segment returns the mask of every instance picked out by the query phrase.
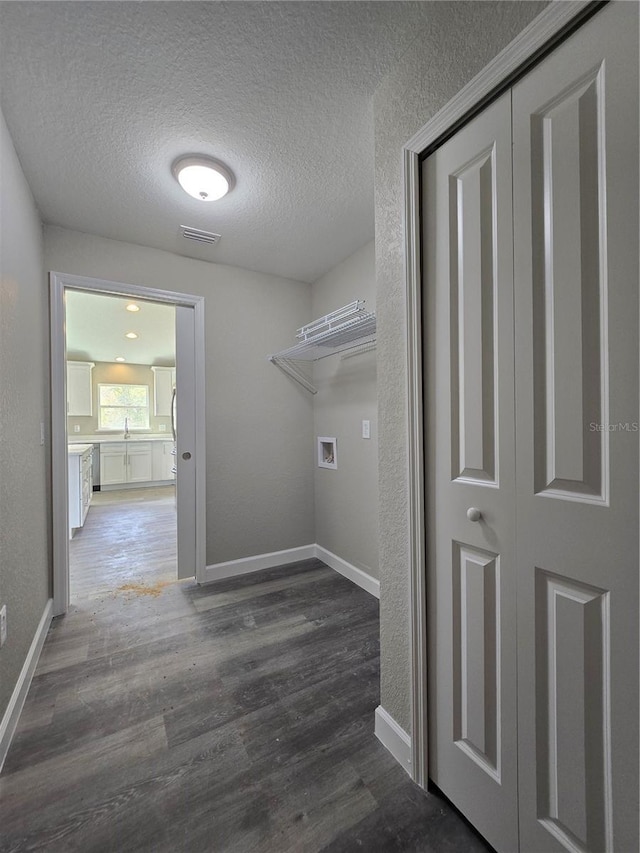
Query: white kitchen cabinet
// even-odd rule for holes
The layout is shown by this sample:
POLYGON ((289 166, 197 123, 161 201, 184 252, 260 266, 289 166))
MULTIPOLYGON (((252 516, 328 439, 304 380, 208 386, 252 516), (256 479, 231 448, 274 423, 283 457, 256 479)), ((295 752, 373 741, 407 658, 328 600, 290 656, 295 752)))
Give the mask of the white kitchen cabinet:
POLYGON ((152 448, 154 443, 150 441, 137 441, 133 442, 122 441, 118 442, 103 442, 100 447, 100 487, 136 483, 144 483, 154 480, 152 466, 152 448))
POLYGON ((100 487, 125 483, 127 479, 127 444, 124 442, 112 442, 100 444, 100 487))
POLYGON ((68 447, 68 478, 69 498, 68 502, 69 524, 69 537, 71 538, 75 529, 83 526, 91 501, 93 489, 92 466, 93 445, 74 445, 68 447))
POLYGON ((176 372, 174 367, 161 367, 153 366, 151 369, 154 375, 154 415, 170 417, 171 413, 171 402, 172 394, 176 379, 176 372))
POLYGON ((152 458, 152 472, 154 481, 166 481, 175 479, 172 469, 175 464, 175 457, 172 452, 175 444, 171 441, 158 441, 153 443, 152 458))
POLYGON ((66 367, 67 371, 67 415, 72 416, 92 416, 93 410, 92 401, 93 397, 92 388, 92 370, 96 364, 89 362, 67 361, 66 367))
POLYGON ((152 481, 152 442, 136 442, 127 445, 127 483, 140 483, 152 481))

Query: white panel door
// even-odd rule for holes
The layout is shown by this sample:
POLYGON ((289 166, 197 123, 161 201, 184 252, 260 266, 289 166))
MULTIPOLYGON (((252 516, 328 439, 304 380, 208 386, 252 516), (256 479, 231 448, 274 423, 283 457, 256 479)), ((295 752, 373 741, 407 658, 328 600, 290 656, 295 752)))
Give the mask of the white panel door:
POLYGON ((423 172, 425 239, 425 349, 430 709, 429 774, 498 851, 530 853, 626 853, 638 850, 639 513, 638 176, 638 4, 614 2, 603 9, 506 94, 426 160, 423 172), (465 520, 466 506, 480 510, 479 522, 465 520), (508 209, 513 188, 513 221, 508 209))
POLYGON ((516 387, 519 736, 521 851, 638 851, 638 832, 638 262, 638 4, 615 2, 601 11, 513 89, 516 352, 516 387))
POLYGON ((429 669, 430 679, 429 776, 498 850, 517 850, 516 593, 515 542, 514 402, 511 112, 508 92, 426 160, 423 168, 425 271, 425 354, 427 450, 429 669), (472 508, 481 508, 481 517, 474 522, 472 508))

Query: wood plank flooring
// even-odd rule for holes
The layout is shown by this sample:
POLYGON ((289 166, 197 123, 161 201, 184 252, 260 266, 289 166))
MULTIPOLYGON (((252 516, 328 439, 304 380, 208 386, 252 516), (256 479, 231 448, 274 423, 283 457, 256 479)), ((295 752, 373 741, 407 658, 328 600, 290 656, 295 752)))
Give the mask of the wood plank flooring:
MULTIPOLYGON (((0 782, 0 850, 99 853, 150 851, 154 853, 325 853, 397 851, 488 851, 485 845, 441 798, 418 789, 373 735, 374 711, 379 702, 378 601, 315 559, 201 587, 190 581, 173 581, 155 530, 147 547, 158 565, 135 570, 117 554, 117 543, 98 545, 95 551, 115 549, 111 569, 89 583, 90 559, 85 567, 87 584, 66 616, 54 620, 0 782)), ((146 501, 134 502, 129 495, 129 514, 144 513, 146 501)), ((145 523, 139 519, 139 538, 144 539, 145 523)))
POLYGON ((176 575, 176 531, 175 486, 162 486, 150 488, 124 489, 95 492, 83 528, 78 529, 69 543, 70 581, 71 601, 95 597, 124 584, 148 583, 174 579, 176 575))

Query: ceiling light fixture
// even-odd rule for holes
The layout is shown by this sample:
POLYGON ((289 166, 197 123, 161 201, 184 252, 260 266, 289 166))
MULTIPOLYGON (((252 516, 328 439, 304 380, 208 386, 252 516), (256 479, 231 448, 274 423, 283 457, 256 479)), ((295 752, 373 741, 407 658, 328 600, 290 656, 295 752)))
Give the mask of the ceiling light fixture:
POLYGON ((130 331, 132 332, 127 332, 125 335, 126 338, 131 339, 136 339, 138 338, 138 334, 134 332, 130 331))
POLYGON ((130 312, 138 312, 140 309, 140 307, 134 303, 130 303, 126 306, 126 310, 130 312))
POLYGON ((173 163, 172 172, 184 190, 192 197, 205 202, 219 200, 231 190, 236 182, 233 174, 225 165, 214 159, 203 155, 193 155, 180 158, 173 163))
POLYGON ((115 356, 115 361, 118 362, 125 362, 126 360, 124 357, 120 356, 116 357, 115 356))

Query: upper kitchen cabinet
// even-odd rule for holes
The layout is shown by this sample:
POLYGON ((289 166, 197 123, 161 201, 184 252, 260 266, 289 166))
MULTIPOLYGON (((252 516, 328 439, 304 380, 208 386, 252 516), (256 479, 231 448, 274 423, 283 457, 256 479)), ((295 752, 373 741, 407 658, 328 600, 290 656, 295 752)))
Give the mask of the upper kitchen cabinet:
POLYGON ((175 386, 176 376, 176 371, 174 367, 163 367, 153 366, 151 369, 154 375, 154 416, 171 416, 171 407, 172 391, 175 386))
POLYGON ((72 416, 92 416, 93 412, 92 401, 92 371, 95 366, 94 362, 87 362, 67 361, 67 415, 72 416))

